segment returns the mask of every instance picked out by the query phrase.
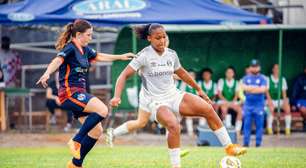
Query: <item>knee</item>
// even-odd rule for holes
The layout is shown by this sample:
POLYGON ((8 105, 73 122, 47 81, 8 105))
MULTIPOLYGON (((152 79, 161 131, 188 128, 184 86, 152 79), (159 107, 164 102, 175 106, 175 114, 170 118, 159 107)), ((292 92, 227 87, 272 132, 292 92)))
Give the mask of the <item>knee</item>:
POLYGON ((103 133, 103 129, 102 126, 97 126, 89 132, 89 134, 92 138, 99 139, 99 138, 102 134, 103 133))
POLYGON ((147 121, 145 120, 137 120, 138 127, 141 128, 145 127, 147 123, 147 121))
POLYGON ((180 129, 180 124, 176 122, 172 122, 167 124, 167 128, 169 132, 169 133, 174 134, 180 134, 181 128, 180 129))
POLYGON ((101 116, 106 117, 108 114, 108 107, 107 109, 106 105, 102 104, 101 106, 100 104, 99 110, 96 112, 101 116))
POLYGON ((214 116, 216 113, 214 109, 210 104, 207 109, 204 110, 206 111, 202 111, 201 116, 207 118, 208 119, 212 117, 214 117, 214 116))

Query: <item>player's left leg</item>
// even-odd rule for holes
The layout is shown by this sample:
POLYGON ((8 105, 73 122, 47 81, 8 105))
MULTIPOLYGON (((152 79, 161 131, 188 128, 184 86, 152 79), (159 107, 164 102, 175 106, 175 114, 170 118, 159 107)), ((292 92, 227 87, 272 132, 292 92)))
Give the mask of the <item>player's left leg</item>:
POLYGON ((284 99, 282 103, 283 103, 282 106, 283 111, 284 109, 285 117, 285 133, 286 135, 290 135, 291 133, 291 121, 292 119, 290 109, 289 101, 288 99, 284 99))
MULTIPOLYGON (((80 159, 74 158, 72 159, 72 163, 73 165, 78 167, 82 167, 83 162, 85 158, 88 153, 94 146, 103 132, 102 124, 100 123, 94 127, 94 128, 90 130, 88 134, 82 139, 81 144, 80 155, 80 159)), ((79 120, 83 125, 84 121, 85 123, 86 117, 80 117, 79 120)))
POLYGON ((214 111, 213 107, 201 98, 198 96, 186 93, 183 98, 180 104, 179 109, 181 115, 184 116, 195 116, 202 117, 206 118, 207 121, 209 126, 214 132, 223 146, 224 146, 227 154, 232 155, 240 155, 245 153, 246 149, 241 147, 238 145, 233 145, 226 129, 223 125, 222 122, 215 111, 214 111))
POLYGON ((86 93, 75 93, 72 97, 67 100, 62 104, 63 108, 72 110, 74 114, 77 118, 87 116, 86 120, 85 120, 80 129, 76 134, 68 143, 69 148, 71 153, 75 158, 80 159, 80 153, 82 141, 85 136, 89 133, 91 129, 95 128, 95 126, 101 122, 107 115, 108 114, 108 110, 105 104, 97 98, 90 95, 86 93))

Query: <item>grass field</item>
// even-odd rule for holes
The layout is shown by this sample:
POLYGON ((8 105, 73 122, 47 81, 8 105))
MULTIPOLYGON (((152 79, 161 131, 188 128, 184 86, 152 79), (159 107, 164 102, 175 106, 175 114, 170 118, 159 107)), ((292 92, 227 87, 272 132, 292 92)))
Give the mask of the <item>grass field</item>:
MULTIPOLYGON (((170 167, 168 163, 168 155, 166 147, 126 146, 122 146, 111 149, 106 147, 98 146, 88 156, 83 167, 90 168, 166 168, 170 167)), ((64 168, 66 163, 71 158, 66 147, 42 147, 40 148, 0 148, 0 168, 64 168)), ((247 155, 240 157, 243 168, 306 168, 306 148, 262 148, 258 149, 252 148, 248 150, 247 155)), ((214 168, 218 167, 218 162, 224 155, 222 148, 199 148, 194 147, 188 148, 191 152, 189 155, 182 159, 183 168, 214 168)))

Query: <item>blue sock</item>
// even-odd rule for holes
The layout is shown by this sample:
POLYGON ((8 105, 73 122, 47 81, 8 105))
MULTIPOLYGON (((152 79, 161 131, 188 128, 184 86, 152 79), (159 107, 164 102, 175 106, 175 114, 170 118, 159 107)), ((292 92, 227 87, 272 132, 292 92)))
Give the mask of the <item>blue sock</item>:
POLYGON ((92 129, 100 122, 105 118, 96 113, 91 113, 86 119, 78 133, 77 133, 73 139, 75 141, 81 143, 83 138, 87 135, 90 130, 92 129))
POLYGON ((97 139, 95 139, 87 135, 82 139, 81 146, 81 151, 80 149, 81 158, 79 159, 73 158, 72 162, 73 162, 74 165, 81 167, 84 159, 87 154, 93 147, 97 141, 97 139))

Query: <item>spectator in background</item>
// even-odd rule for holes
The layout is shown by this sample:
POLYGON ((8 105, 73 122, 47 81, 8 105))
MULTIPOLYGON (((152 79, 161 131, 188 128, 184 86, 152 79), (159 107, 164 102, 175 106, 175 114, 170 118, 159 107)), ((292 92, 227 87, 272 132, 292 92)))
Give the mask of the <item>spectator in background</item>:
POLYGON ((292 97, 293 103, 293 109, 299 110, 301 112, 302 116, 304 119, 304 131, 306 131, 306 65, 304 68, 304 72, 296 78, 296 80, 293 87, 292 97))
POLYGON ((20 80, 21 60, 16 52, 11 51, 10 48, 10 38, 6 36, 3 36, 1 39, 0 59, 0 60, 4 76, 4 79, 6 87, 18 87, 20 84, 20 80))
MULTIPOLYGON (((55 109, 60 109, 65 110, 61 108, 61 104, 59 100, 58 94, 59 84, 59 74, 58 70, 55 74, 55 80, 50 82, 46 91, 46 96, 47 102, 46 100, 46 105, 50 113, 51 113, 50 124, 56 124, 56 120, 55 109)), ((64 131, 67 132, 71 129, 72 119, 72 113, 71 111, 67 111, 67 121, 64 131)))
POLYGON ((244 90, 246 99, 243 106, 244 122, 244 126, 243 130, 244 136, 244 146, 249 146, 252 127, 252 123, 253 119, 255 119, 256 131, 256 147, 262 146, 261 145, 263 132, 264 118, 265 95, 267 91, 267 83, 266 79, 264 75, 260 74, 260 65, 258 61, 254 59, 253 61, 252 59, 250 66, 250 70, 251 74, 247 75, 242 79, 243 81, 241 88, 244 90))
POLYGON ((222 118, 226 127, 229 128, 233 127, 231 121, 232 118, 230 114, 228 114, 228 110, 230 109, 234 110, 237 114, 235 126, 235 129, 238 135, 240 133, 242 125, 242 110, 240 105, 238 101, 239 95, 239 83, 235 78, 235 71, 234 67, 230 66, 226 69, 225 76, 225 78, 223 78, 219 79, 218 84, 218 93, 219 99, 218 103, 221 109, 222 118))
MULTIPOLYGON (((212 77, 213 71, 209 68, 203 68, 201 72, 201 76, 202 80, 201 79, 198 83, 201 87, 202 89, 207 95, 213 103, 213 108, 216 110, 214 111, 218 111, 218 105, 216 104, 217 94, 217 85, 216 83, 212 81, 212 77)), ((204 126, 202 125, 206 125, 206 120, 203 118, 201 118, 199 122, 199 125, 204 126)))
MULTIPOLYGON (((267 104, 269 108, 270 113, 267 120, 267 129, 269 135, 273 134, 272 126, 273 122, 273 118, 275 115, 275 110, 278 106, 278 88, 280 83, 279 80, 279 68, 278 64, 274 64, 272 70, 272 74, 268 77, 267 78, 268 87, 267 98, 267 104)), ((285 113, 285 126, 286 124, 285 133, 286 135, 290 135, 291 123, 291 118, 289 101, 287 95, 287 88, 288 90, 287 83, 285 77, 282 77, 281 92, 280 106, 285 113)))

